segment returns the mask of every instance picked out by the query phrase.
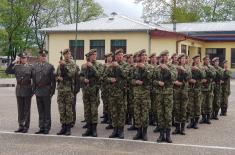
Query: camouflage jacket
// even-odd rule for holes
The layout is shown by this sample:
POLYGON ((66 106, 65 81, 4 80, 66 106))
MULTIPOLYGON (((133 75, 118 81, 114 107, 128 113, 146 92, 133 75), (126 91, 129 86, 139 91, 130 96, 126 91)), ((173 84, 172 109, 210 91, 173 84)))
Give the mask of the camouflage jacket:
POLYGON ((174 89, 185 91, 188 91, 189 84, 188 80, 189 81, 190 78, 191 80, 191 76, 192 77, 190 68, 187 66, 183 66, 184 70, 182 70, 178 68, 180 66, 176 66, 177 68, 177 80, 180 82, 182 82, 182 85, 180 86, 174 85, 174 89))
POLYGON ((200 69, 196 70, 192 70, 192 65, 190 68, 192 76, 191 79, 197 80, 196 81, 196 83, 194 84, 189 82, 189 86, 190 90, 197 90, 201 91, 202 81, 203 78, 205 78, 205 72, 203 68, 201 67, 203 66, 198 65, 196 66, 200 69))
POLYGON ((203 83, 202 82, 202 86, 201 90, 204 91, 212 91, 213 89, 213 82, 216 72, 215 74, 215 70, 213 66, 209 65, 205 65, 202 67, 206 67, 205 66, 209 69, 206 70, 204 69, 205 74, 204 79, 208 80, 207 81, 203 83))
POLYGON ((223 70, 223 74, 222 79, 223 83, 222 84, 222 92, 225 93, 229 94, 230 95, 231 94, 230 85, 230 80, 232 72, 229 70, 223 70))

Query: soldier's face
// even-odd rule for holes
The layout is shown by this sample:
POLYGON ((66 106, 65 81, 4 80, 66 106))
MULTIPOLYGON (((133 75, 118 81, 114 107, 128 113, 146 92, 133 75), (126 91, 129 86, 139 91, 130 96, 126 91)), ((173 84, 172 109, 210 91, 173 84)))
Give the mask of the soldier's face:
POLYGON ((141 62, 143 62, 147 61, 147 55, 148 54, 145 53, 141 54, 140 58, 141 62))
POLYGON ((46 62, 47 58, 47 56, 45 55, 40 55, 39 57, 39 61, 42 62, 46 62))
POLYGON ((224 68, 228 68, 228 66, 227 62, 225 63, 224 64, 224 68))
POLYGON ((200 57, 198 57, 194 59, 194 62, 197 64, 201 63, 200 62, 200 57))
POLYGON ((27 62, 27 57, 22 57, 21 59, 20 57, 20 61, 22 64, 26 64, 27 62))
POLYGON ((210 59, 209 58, 205 58, 204 60, 204 64, 208 65, 210 63, 210 59))
POLYGON ((71 52, 66 52, 68 53, 64 54, 64 58, 67 60, 70 60, 71 56, 71 52))
POLYGON ((97 55, 96 51, 95 53, 93 53, 90 57, 91 62, 92 61, 96 61, 97 55))
POLYGON ((220 65, 219 64, 219 60, 216 60, 215 63, 216 66, 220 65))
POLYGON ((186 58, 184 56, 180 58, 180 62, 183 66, 186 62, 186 58))
POLYGON ((175 63, 177 63, 177 57, 175 55, 173 58, 172 56, 172 61, 175 63))
POLYGON ((112 62, 112 56, 108 56, 110 57, 107 57, 107 62, 112 62))
POLYGON ((156 62, 157 64, 157 57, 156 56, 152 56, 150 59, 151 63, 155 64, 156 62))
POLYGON ((131 64, 132 63, 134 62, 133 56, 130 56, 127 61, 127 62, 131 64))
POLYGON ((123 61, 123 53, 119 53, 115 56, 115 60, 118 61, 123 61))
POLYGON ((165 62, 168 62, 169 58, 169 54, 164 55, 162 56, 162 60, 165 62))

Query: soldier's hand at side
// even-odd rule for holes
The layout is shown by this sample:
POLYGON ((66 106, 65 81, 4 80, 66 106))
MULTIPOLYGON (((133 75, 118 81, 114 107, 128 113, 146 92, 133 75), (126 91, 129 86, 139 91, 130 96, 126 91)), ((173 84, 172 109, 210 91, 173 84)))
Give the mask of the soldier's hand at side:
POLYGON ((194 79, 190 79, 189 82, 195 84, 196 82, 196 80, 194 79))
POLYGON ((87 85, 89 82, 89 80, 88 79, 84 79, 84 81, 87 85))
POLYGON ((111 82, 113 83, 117 82, 116 78, 111 78, 111 82))
POLYGON ((62 81, 63 81, 63 78, 61 77, 57 77, 57 80, 62 81))
POLYGON ((203 69, 208 70, 208 67, 206 66, 203 67, 205 68, 203 69))
POLYGON ((158 83, 162 88, 164 86, 164 82, 160 81, 158 83))
POLYGON ((193 70, 197 70, 200 69, 196 66, 193 66, 192 68, 193 70))
POLYGON ((166 64, 161 64, 161 68, 164 69, 170 70, 169 69, 166 64))
POLYGON ((138 63, 138 67, 143 68, 146 66, 142 63, 138 63))

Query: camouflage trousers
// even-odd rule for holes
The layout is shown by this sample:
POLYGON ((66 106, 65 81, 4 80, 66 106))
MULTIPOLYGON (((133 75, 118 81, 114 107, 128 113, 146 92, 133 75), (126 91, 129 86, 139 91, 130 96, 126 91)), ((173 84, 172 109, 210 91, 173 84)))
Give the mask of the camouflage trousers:
POLYGON ((163 129, 167 129, 171 127, 172 121, 172 117, 173 101, 173 91, 172 94, 166 94, 160 93, 158 97, 159 97, 159 104, 158 109, 159 107, 158 113, 159 111, 158 115, 158 118, 159 128, 163 129))
POLYGON ((92 123, 90 124, 98 123, 98 111, 99 101, 98 103, 99 97, 99 92, 97 87, 95 86, 93 87, 89 87, 83 88, 82 92, 83 94, 84 113, 85 119, 87 123, 92 123))
POLYGON ((155 118, 155 120, 158 124, 159 120, 158 117, 160 116, 158 116, 161 110, 159 107, 161 106, 159 106, 161 99, 161 94, 158 92, 154 92, 154 95, 152 96, 153 98, 152 97, 153 104, 151 105, 152 107, 155 118))
POLYGON ((109 108, 108 97, 109 93, 108 92, 108 88, 105 89, 104 87, 101 91, 101 98, 103 102, 103 114, 108 114, 109 112, 109 108))
POLYGON ((220 104, 221 110, 222 112, 226 112, 228 107, 228 103, 229 93, 222 91, 221 97, 221 101, 220 104))
POLYGON ((124 99, 124 93, 122 89, 115 88, 111 90, 110 97, 110 101, 112 109, 111 112, 112 123, 113 127, 123 127, 125 124, 126 107, 126 105, 124 99))
POLYGON ((127 91, 127 113, 133 116, 134 114, 134 100, 133 102, 134 98, 133 91, 134 90, 130 89, 127 91))
POLYGON ((155 92, 151 92, 150 95, 150 111, 149 109, 150 113, 150 117, 151 115, 153 119, 154 117, 154 121, 157 122, 158 121, 157 110, 155 109, 157 109, 155 101, 156 99, 156 93, 155 92))
POLYGON ((150 94, 149 90, 146 90, 140 87, 136 87, 135 89, 134 87, 134 110, 135 126, 136 128, 147 127, 148 127, 149 123, 149 118, 150 100, 150 94))
POLYGON ((174 109, 175 107, 174 112, 175 122, 178 123, 185 123, 187 118, 186 117, 187 110, 188 98, 188 91, 186 90, 179 89, 175 89, 174 92, 174 109))
POLYGON ((72 105, 73 107, 73 102, 74 94, 70 91, 58 91, 58 95, 57 100, 60 117, 60 120, 61 124, 69 124, 73 122, 73 110, 72 105))
POLYGON ((212 110, 212 106, 213 92, 209 91, 202 91, 202 95, 201 110, 201 114, 204 115, 211 114, 212 110))
POLYGON ((193 118, 191 119, 198 117, 200 117, 201 113, 201 91, 197 89, 193 89, 195 90, 190 90, 189 93, 189 100, 188 105, 189 103, 189 108, 190 118, 193 118))
POLYGON ((220 108, 220 101, 221 93, 221 89, 220 85, 218 85, 216 84, 214 88, 214 96, 212 104, 212 111, 214 112, 218 112, 220 108))

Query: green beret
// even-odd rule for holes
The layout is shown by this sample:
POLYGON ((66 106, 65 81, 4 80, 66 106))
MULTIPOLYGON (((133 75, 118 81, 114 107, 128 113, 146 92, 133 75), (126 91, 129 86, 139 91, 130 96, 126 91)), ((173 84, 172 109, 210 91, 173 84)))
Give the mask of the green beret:
POLYGON ((88 57, 97 52, 96 49, 90 49, 90 51, 84 56, 88 57))
POLYGON ((18 56, 21 58, 26 58, 27 57, 27 53, 25 52, 21 52, 23 53, 19 53, 18 56))
POLYGON ((149 55, 149 58, 156 56, 156 53, 153 53, 149 55))
POLYGON ((208 56, 210 55, 206 55, 203 59, 203 60, 210 57, 208 56))
POLYGON ((192 57, 192 59, 194 59, 200 57, 200 55, 198 54, 192 57))
POLYGON ((64 49, 62 53, 64 55, 68 53, 69 51, 70 53, 70 49, 68 48, 69 49, 64 49))
POLYGON ((115 56, 116 55, 120 53, 124 53, 123 49, 119 48, 121 49, 117 49, 115 52, 115 56))
POLYGON ((113 55, 110 51, 110 53, 105 54, 105 58, 112 56, 113 55))
POLYGON ((214 62, 216 61, 219 60, 219 57, 216 57, 211 60, 214 62))
POLYGON ((163 56, 169 54, 169 51, 167 50, 162 51, 159 55, 159 56, 163 56))
POLYGON ((139 51, 139 55, 146 54, 146 50, 144 49, 143 49, 139 51))
POLYGON ((178 56, 177 55, 177 53, 173 53, 171 56, 171 58, 178 56))
POLYGON ((178 55, 177 60, 182 59, 180 58, 187 56, 183 53, 182 53, 178 55))

